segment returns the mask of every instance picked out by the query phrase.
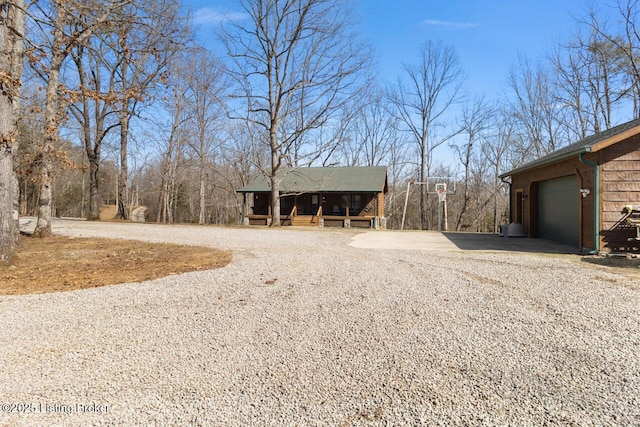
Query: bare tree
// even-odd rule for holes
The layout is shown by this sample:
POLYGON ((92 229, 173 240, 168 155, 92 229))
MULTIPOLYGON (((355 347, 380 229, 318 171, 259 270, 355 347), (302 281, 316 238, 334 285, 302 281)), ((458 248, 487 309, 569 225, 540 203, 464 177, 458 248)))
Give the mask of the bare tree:
POLYGON ((552 76, 541 64, 534 64, 525 56, 521 56, 517 67, 512 68, 508 78, 508 83, 513 95, 510 104, 513 113, 517 119, 520 126, 520 143, 518 150, 523 161, 538 158, 555 150, 561 146, 563 142, 559 135, 557 99, 555 94, 552 76))
POLYGON ((271 187, 272 226, 280 226, 280 170, 294 143, 304 138, 306 134, 327 125, 349 98, 353 96, 360 72, 368 61, 367 50, 355 44, 348 28, 349 12, 341 0, 243 0, 243 8, 249 18, 247 25, 236 24, 224 29, 221 36, 235 65, 233 74, 241 89, 241 93, 246 102, 244 114, 235 116, 261 127, 266 137, 262 142, 267 146, 271 157, 268 171, 271 187))
POLYGON ((587 24, 594 36, 601 40, 599 45, 605 48, 602 57, 609 59, 613 56, 615 58, 623 58, 618 63, 625 75, 627 83, 626 94, 627 98, 631 100, 633 107, 633 118, 640 118, 640 5, 637 0, 617 0, 615 4, 621 25, 618 31, 611 31, 603 20, 599 18, 594 9, 590 10, 587 24))
POLYGON ((33 5, 39 9, 33 16, 38 16, 38 24, 51 29, 51 37, 49 45, 38 48, 47 56, 47 63, 40 63, 45 69, 41 74, 46 80, 46 95, 44 111, 44 138, 41 145, 40 160, 40 194, 37 224, 33 235, 41 237, 51 235, 52 170, 54 157, 57 155, 55 146, 59 136, 59 126, 65 111, 59 106, 60 71, 73 46, 85 43, 97 29, 112 17, 112 12, 129 4, 132 0, 116 0, 105 2, 99 2, 60 0, 53 0, 49 2, 38 2, 33 5))
POLYGON ((0 264, 11 264, 15 249, 16 225, 14 217, 15 183, 16 178, 14 172, 14 154, 17 148, 17 137, 16 133, 19 110, 19 97, 22 78, 22 54, 23 50, 25 17, 24 10, 25 5, 23 0, 15 0, 0 4, 0 89, 0 153, 0 264))
POLYGON ((89 208, 86 219, 93 220, 99 220, 101 197, 99 189, 99 171, 101 160, 102 145, 111 130, 116 128, 119 124, 115 118, 114 103, 117 99, 115 84, 116 80, 116 73, 114 68, 104 67, 112 58, 110 45, 98 40, 88 47, 83 44, 73 45, 70 53, 77 73, 77 87, 74 92, 74 99, 78 100, 69 106, 71 114, 80 126, 80 136, 88 159, 89 181, 89 208))
POLYGON ((192 50, 190 57, 187 61, 187 84, 191 93, 191 102, 187 105, 194 133, 190 146, 198 159, 199 203, 198 224, 205 224, 206 203, 207 165, 212 154, 222 143, 220 136, 221 132, 220 120, 224 113, 223 104, 224 92, 229 89, 225 79, 225 70, 219 60, 215 58, 208 52, 202 49, 192 50))
MULTIPOLYGON (((444 127, 443 117, 450 107, 460 101, 462 97, 461 87, 464 79, 464 74, 459 64, 456 52, 453 47, 446 46, 440 42, 433 42, 429 41, 421 46, 418 60, 414 63, 404 65, 404 75, 408 80, 408 84, 399 79, 394 89, 390 94, 390 98, 396 109, 399 118, 411 135, 411 139, 418 148, 418 154, 419 180, 423 182, 430 173, 433 158, 433 151, 452 137, 457 131, 438 136, 437 127, 444 127)), ((420 195, 420 228, 425 229, 428 223, 426 189, 421 188, 420 195)))
POLYGON ((120 167, 117 218, 127 219, 129 214, 128 203, 128 145, 131 121, 138 113, 141 106, 152 98, 152 93, 155 87, 166 82, 166 73, 169 63, 186 43, 190 31, 185 18, 181 16, 179 4, 171 0, 145 0, 132 3, 119 10, 119 24, 114 35, 113 46, 116 53, 116 61, 112 65, 117 74, 118 98, 117 112, 120 129, 120 167))
MULTIPOLYGON (((558 102, 567 112, 565 122, 560 124, 566 127, 573 139, 582 139, 590 134, 606 130, 614 124, 614 108, 625 101, 631 89, 626 82, 624 55, 620 49, 592 28, 588 28, 588 34, 577 33, 562 50, 558 50, 551 59, 557 78, 557 94, 558 102)), ((593 21, 590 25, 597 26, 597 22, 593 21)))
POLYGON ((516 124, 513 115, 508 110, 503 107, 494 114, 493 123, 491 126, 492 132, 483 139, 482 148, 483 158, 492 166, 493 218, 493 231, 497 233, 500 223, 499 206, 502 196, 500 191, 504 186, 499 177, 504 168, 510 166, 507 161, 508 154, 515 142, 516 124))
POLYGON ((489 120, 493 115, 494 111, 492 107, 487 104, 484 98, 474 100, 471 104, 465 105, 462 110, 462 116, 460 120, 460 128, 467 137, 463 143, 451 145, 456 151, 464 169, 463 194, 463 200, 455 227, 456 231, 460 229, 469 204, 472 172, 472 161, 477 151, 476 144, 482 133, 487 130, 490 125, 489 120))
POLYGON ((387 228, 394 229, 400 228, 400 220, 402 213, 404 192, 406 189, 406 183, 408 180, 407 167, 410 163, 409 153, 406 149, 406 142, 403 134, 398 132, 390 141, 389 148, 386 159, 388 167, 389 192, 386 197, 385 204, 385 214, 388 221, 387 228))
POLYGON ((188 104, 191 100, 191 95, 185 75, 186 71, 178 66, 183 61, 177 61, 171 68, 170 84, 160 103, 164 111, 161 116, 167 115, 168 120, 164 119, 155 122, 159 131, 160 150, 162 154, 160 165, 160 186, 157 203, 156 216, 156 222, 174 222, 174 207, 177 170, 182 154, 186 139, 184 127, 189 118, 186 112, 188 104))
POLYGON ((586 91, 587 84, 584 69, 584 65, 578 53, 570 51, 564 56, 563 52, 557 51, 551 59, 558 78, 558 90, 557 94, 560 102, 565 108, 569 110, 569 120, 563 125, 567 126, 570 135, 574 135, 576 139, 581 139, 586 137, 589 133, 591 128, 590 121, 589 101, 586 91))
POLYGON ((389 109, 387 96, 381 91, 375 91, 370 95, 370 100, 362 105, 354 122, 354 136, 356 149, 362 159, 357 163, 369 166, 377 166, 389 161, 389 155, 394 143, 400 139, 398 132, 398 119, 389 109))

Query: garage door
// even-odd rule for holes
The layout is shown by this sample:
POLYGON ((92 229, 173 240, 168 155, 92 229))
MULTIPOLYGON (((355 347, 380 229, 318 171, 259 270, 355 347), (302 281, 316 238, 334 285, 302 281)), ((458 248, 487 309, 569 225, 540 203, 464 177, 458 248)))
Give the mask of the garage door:
POLYGON ((538 186, 538 233, 539 237, 574 246, 579 246, 579 209, 580 197, 578 181, 576 176, 568 176, 540 182, 538 186))

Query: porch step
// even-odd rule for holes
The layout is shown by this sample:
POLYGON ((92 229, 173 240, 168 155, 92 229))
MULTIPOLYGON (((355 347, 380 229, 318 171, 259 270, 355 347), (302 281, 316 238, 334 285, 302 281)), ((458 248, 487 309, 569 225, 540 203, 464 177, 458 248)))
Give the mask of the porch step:
POLYGON ((293 217, 291 225, 294 226, 318 226, 318 219, 316 216, 308 215, 298 215, 294 217, 293 217))

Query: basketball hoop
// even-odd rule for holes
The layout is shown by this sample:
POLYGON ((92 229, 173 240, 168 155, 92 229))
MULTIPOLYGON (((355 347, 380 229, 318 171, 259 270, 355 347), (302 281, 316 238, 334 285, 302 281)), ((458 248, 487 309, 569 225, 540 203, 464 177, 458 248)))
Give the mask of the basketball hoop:
POLYGON ((405 200, 400 230, 403 230, 406 216, 410 190, 411 186, 413 185, 417 186, 422 185, 426 186, 426 193, 429 195, 437 195, 439 200, 438 215, 438 230, 442 231, 442 216, 444 211, 444 229, 447 230, 447 203, 446 198, 447 194, 456 194, 456 181, 455 177, 426 177, 426 181, 417 181, 411 180, 407 182, 407 187, 405 195, 405 200))
POLYGON ((446 182, 436 182, 435 185, 436 194, 438 195, 438 198, 441 203, 445 201, 446 201, 447 190, 447 186, 446 182))

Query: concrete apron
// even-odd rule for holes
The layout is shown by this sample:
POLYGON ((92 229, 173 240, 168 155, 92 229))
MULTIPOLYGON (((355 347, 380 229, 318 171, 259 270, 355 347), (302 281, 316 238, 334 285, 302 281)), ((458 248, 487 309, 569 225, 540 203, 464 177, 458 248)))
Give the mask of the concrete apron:
POLYGON ((554 253, 574 254, 579 252, 576 248, 541 239, 513 237, 500 237, 496 234, 484 233, 456 233, 452 232, 442 233, 427 231, 402 231, 380 230, 378 231, 371 231, 355 235, 348 244, 353 247, 369 249, 412 250, 431 251, 491 251, 554 253))

